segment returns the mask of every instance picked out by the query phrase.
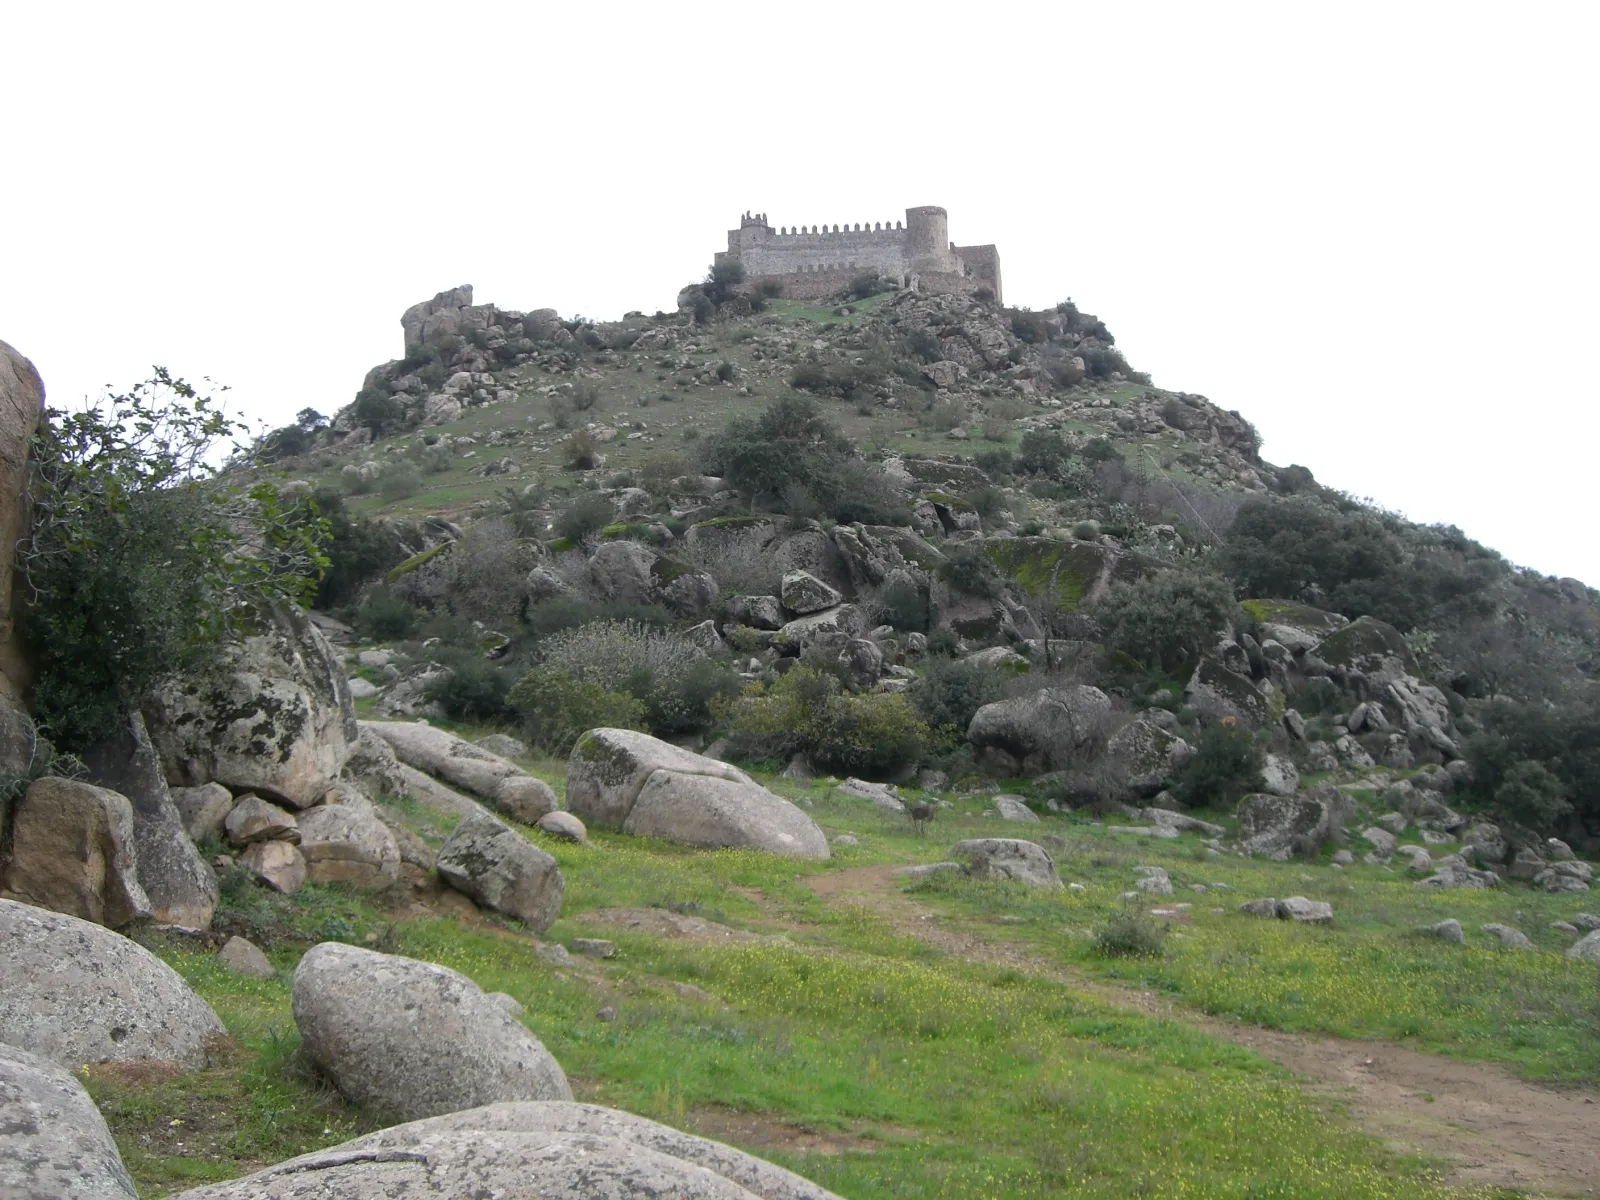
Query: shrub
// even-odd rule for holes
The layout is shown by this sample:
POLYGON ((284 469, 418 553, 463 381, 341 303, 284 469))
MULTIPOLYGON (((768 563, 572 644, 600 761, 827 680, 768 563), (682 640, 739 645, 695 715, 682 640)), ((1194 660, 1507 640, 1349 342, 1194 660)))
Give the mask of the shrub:
POLYGON ((1107 379, 1114 374, 1119 373, 1125 376, 1131 374, 1131 368, 1119 350, 1112 348, 1089 348, 1081 351, 1079 355, 1084 361, 1086 373, 1091 378, 1097 380, 1107 379))
POLYGON ((421 489, 421 480, 417 471, 409 466, 402 465, 392 467, 384 472, 379 483, 379 492, 384 500, 390 502, 406 499, 417 494, 421 489))
POLYGON ((937 336, 930 330, 923 328, 917 328, 907 337, 907 347, 910 354, 917 359, 929 363, 942 359, 943 355, 942 347, 937 336))
POLYGON ((412 606, 385 588, 373 588, 354 616, 353 625, 365 641, 392 641, 408 637, 415 628, 421 614, 412 606))
POLYGON ((903 696, 883 693, 845 694, 838 678, 809 666, 796 666, 769 687, 755 684, 749 693, 722 709, 728 713, 730 731, 741 748, 762 756, 802 752, 823 769, 864 776, 891 775, 918 762, 926 749, 929 731, 903 696))
POLYGON ((80 750, 112 732, 159 678, 199 663, 223 634, 249 625, 253 615, 279 603, 309 601, 326 560, 322 551, 329 527, 308 505, 286 505, 270 483, 246 489, 217 479, 207 461, 217 442, 241 435, 243 427, 223 416, 214 401, 159 367, 153 378, 74 414, 48 409, 31 445, 28 490, 33 524, 15 549, 19 578, 20 625, 37 669, 32 698, 35 717, 57 745, 80 750))
POLYGON ((570 435, 561 445, 560 452, 565 468, 572 470, 590 470, 598 467, 601 457, 598 448, 598 444, 594 436, 585 430, 579 430, 570 435))
POLYGON ((978 598, 995 598, 1001 593, 1002 585, 994 565, 982 551, 971 547, 958 547, 936 569, 936 576, 957 592, 978 598))
POLYGON ((427 691, 428 698, 440 704, 447 716, 457 720, 488 721, 503 717, 506 712, 506 701, 511 682, 507 671, 484 660, 480 654, 452 650, 438 659, 448 670, 430 684, 427 691))
POLYGON ((1104 436, 1090 439, 1084 444, 1082 452, 1084 458, 1091 463, 1123 462, 1123 454, 1104 436))
POLYGON ((1536 830, 1550 829, 1560 819, 1572 811, 1572 804, 1566 799, 1564 783, 1541 763, 1533 760, 1522 760, 1511 766, 1505 773, 1494 794, 1495 807, 1512 821, 1536 830))
POLYGON ((1035 344, 1047 340, 1048 332, 1042 318, 1039 314, 1026 311, 1018 311, 1011 315, 1011 326, 1013 334, 1021 341, 1027 344, 1035 344))
POLYGON ((921 718, 936 731, 953 730, 956 742, 964 737, 974 715, 981 706, 1004 699, 1006 682, 998 670, 961 659, 932 659, 908 693, 921 718))
POLYGON ((1166 928, 1156 922, 1140 904, 1132 901, 1095 933, 1096 950, 1106 957, 1158 957, 1162 954, 1166 928))
POLYGON ((968 502, 979 515, 986 520, 997 517, 999 513, 1008 508, 1009 500, 1000 489, 991 486, 978 489, 967 496, 968 502))
POLYGON ((1190 807, 1223 807, 1254 788, 1262 766, 1262 756, 1249 732, 1223 721, 1207 726, 1198 740, 1194 756, 1181 773, 1174 791, 1178 799, 1190 807))
POLYGON ((407 552, 388 526, 350 514, 341 493, 331 487, 316 489, 313 498, 320 516, 328 523, 329 537, 326 548, 328 565, 317 587, 315 605, 326 610, 350 603, 363 583, 403 560, 407 552))
POLYGON ((730 382, 735 378, 736 372, 736 367, 732 362, 724 360, 718 364, 715 374, 718 380, 724 382, 730 382))
POLYGON ((1020 443, 1017 462, 1020 468, 1027 473, 1044 475, 1056 478, 1062 477, 1073 456, 1073 449, 1057 432, 1044 430, 1030 430, 1023 435, 1020 443))
POLYGON ((563 669, 541 664, 529 670, 509 691, 505 702, 522 717, 523 729, 531 743, 553 756, 565 756, 583 733, 598 726, 644 730, 643 707, 633 696, 609 690, 599 683, 574 678, 563 669))
POLYGON ((557 536, 576 544, 597 533, 615 520, 616 510, 614 504, 606 497, 598 493, 586 493, 573 501, 554 520, 554 531, 557 536))
POLYGON ((1003 442, 1007 440, 1011 431, 1012 422, 1004 417, 993 415, 985 416, 981 425, 981 432, 984 439, 993 442, 1003 442))
POLYGON ((1014 454, 1007 448, 998 448, 977 453, 973 458, 974 464, 991 476, 1006 476, 1011 474, 1016 464, 1014 454))
POLYGON ((728 664, 707 659, 701 649, 678 634, 629 621, 599 621, 552 634, 541 643, 542 665, 565 672, 570 678, 600 685, 606 691, 628 694, 639 703, 643 721, 653 734, 679 734, 708 725, 713 701, 737 692, 740 683, 728 664))
POLYGON ((937 432, 946 432, 962 424, 967 418, 966 410, 961 404, 950 400, 940 400, 930 405, 919 417, 919 424, 925 428, 937 432))
POLYGON ((1234 608, 1234 597, 1227 583, 1215 577, 1182 571, 1159 571, 1128 583, 1115 584, 1095 607, 1094 614, 1104 630, 1106 644, 1149 669, 1175 675, 1191 670, 1200 653, 1228 624, 1234 608))
POLYGON ((854 275, 845 293, 847 299, 864 300, 884 290, 886 285, 877 270, 867 270, 854 275))
POLYGON ((914 582, 902 576, 898 576, 878 589, 872 600, 872 608, 877 620, 904 632, 918 632, 926 630, 931 616, 928 598, 914 582))

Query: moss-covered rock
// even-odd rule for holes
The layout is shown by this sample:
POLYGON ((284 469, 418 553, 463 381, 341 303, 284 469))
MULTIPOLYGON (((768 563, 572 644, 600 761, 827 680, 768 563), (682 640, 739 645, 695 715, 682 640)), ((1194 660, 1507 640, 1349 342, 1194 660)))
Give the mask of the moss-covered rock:
POLYGON ((1207 657, 1201 659, 1185 689, 1185 696, 1189 703, 1220 716, 1231 717, 1250 728, 1260 727, 1271 721, 1271 709, 1267 699, 1250 679, 1229 670, 1213 658, 1207 657))
POLYGON ((385 576, 385 583, 391 585, 404 576, 426 564, 450 548, 454 542, 444 542, 410 557, 391 569, 385 576))
POLYGON ((1397 678, 1415 673, 1415 660, 1399 631, 1391 625, 1370 616, 1363 616, 1322 640, 1315 649, 1316 656, 1333 667, 1357 671, 1370 677, 1397 678))
POLYGON ((985 545, 985 552, 1002 574, 1014 581, 1030 597, 1051 597, 1063 609, 1075 609, 1086 597, 1110 561, 1112 552, 1105 546, 1092 543, 1063 542, 1043 537, 1021 537, 992 540, 985 545))

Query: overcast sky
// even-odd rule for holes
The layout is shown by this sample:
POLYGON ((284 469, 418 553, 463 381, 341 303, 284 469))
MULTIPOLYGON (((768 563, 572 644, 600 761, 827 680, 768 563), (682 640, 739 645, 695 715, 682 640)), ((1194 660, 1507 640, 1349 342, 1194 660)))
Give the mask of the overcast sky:
POLYGON ((1269 461, 1309 465, 1320 480, 1425 521, 1451 521, 1524 565, 1600 584, 1600 540, 1595 537, 1597 215, 1597 4, 1435 4, 702 4, 22 4, 4 13, 5 172, 0 182, 0 337, 34 360, 56 405, 145 377, 152 363, 227 383, 245 415, 278 424, 306 405, 330 414, 353 397, 367 368, 401 353, 400 312, 443 288, 471 282, 480 301, 603 318, 670 307, 679 286, 703 274, 742 210, 764 211, 777 226, 898 219, 909 205, 944 205, 955 242, 999 244, 1007 302, 1041 308, 1067 297, 1106 320, 1131 362, 1164 387, 1202 393, 1259 426, 1269 461))

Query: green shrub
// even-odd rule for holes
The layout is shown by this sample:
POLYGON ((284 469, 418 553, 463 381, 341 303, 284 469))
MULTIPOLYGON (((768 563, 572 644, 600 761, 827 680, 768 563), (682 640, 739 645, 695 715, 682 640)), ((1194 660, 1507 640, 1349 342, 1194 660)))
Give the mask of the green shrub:
POLYGON ((1563 781, 1541 763, 1533 760, 1523 760, 1512 765, 1505 773, 1494 793, 1495 807, 1510 821, 1541 831, 1552 828, 1559 819, 1572 812, 1573 807, 1566 797, 1563 781))
POLYGON ((974 464, 991 476, 1006 476, 1012 473, 1016 465, 1015 455, 1008 449, 1003 447, 978 453, 973 458, 974 464))
POLYGON ((353 625, 364 641, 393 641, 408 637, 415 629, 422 613, 384 587, 371 590, 354 616, 353 625))
POLYGON ((1048 332, 1042 318, 1039 314, 1026 311, 1018 311, 1011 315, 1011 326, 1013 334, 1022 342, 1028 344, 1035 344, 1047 340, 1048 332))
POLYGON ((642 720, 652 733, 669 736, 704 728, 710 721, 713 702, 737 693, 740 681, 727 663, 707 658, 699 647, 671 631, 628 621, 601 620, 548 635, 540 645, 543 665, 565 672, 570 678, 598 684, 607 691, 630 695, 639 703, 642 720))
POLYGON ((1084 445, 1082 452, 1083 458, 1092 463, 1117 462, 1123 461, 1123 454, 1105 437, 1090 438, 1084 445))
POLYGON ((577 498, 558 515, 554 522, 554 531, 558 536, 576 544, 597 533, 613 521, 616 511, 614 504, 606 497, 598 493, 587 493, 577 498))
POLYGON ((917 359, 930 363, 942 359, 943 353, 939 339, 932 331, 925 328, 917 328, 907 337, 907 347, 910 354, 917 359))
POLYGON ((1006 678, 998 670, 962 659, 932 658, 908 693, 912 703, 925 723, 936 731, 953 731, 958 742, 964 735, 979 707, 1004 699, 1006 678))
POLYGON ((560 452, 564 466, 571 470, 591 470, 599 465, 601 457, 596 439, 587 430, 579 430, 570 435, 560 446, 560 452))
POLYGON ((474 721, 493 721, 506 715, 506 702, 511 683, 508 671, 483 659, 480 653, 453 651, 441 657, 441 663, 449 669, 428 686, 427 698, 440 704, 447 716, 457 720, 474 721))
POLYGON ((882 587, 875 596, 875 606, 878 618, 901 632, 919 632, 927 629, 931 614, 928 598, 915 583, 903 577, 898 577, 882 587))
POLYGON ((1250 733, 1226 719, 1206 727, 1198 740, 1193 758, 1180 774, 1174 792, 1179 800, 1189 807, 1225 807, 1256 785, 1264 759, 1250 733))
POLYGON ((530 669, 510 690, 506 699, 507 705, 521 715, 524 731, 532 744, 554 756, 565 756, 582 733, 594 728, 609 727, 644 730, 643 707, 633 696, 608 690, 601 684, 574 678, 562 669, 541 665, 530 669))
POLYGON ((379 483, 379 493, 385 501, 392 502, 409 498, 417 494, 421 489, 421 480, 417 471, 410 466, 403 465, 392 467, 383 473, 379 483))
POLYGON ((329 537, 326 548, 328 564, 318 585, 315 603, 318 608, 329 610, 350 603, 360 586, 406 558, 406 550, 386 525, 350 514, 340 491, 324 486, 315 491, 313 498, 320 516, 328 523, 329 537))
POLYGON ((1158 957, 1162 955, 1166 928, 1156 922, 1139 903, 1129 903, 1095 933, 1095 944, 1098 952, 1107 957, 1158 957))
POLYGON ((1184 571, 1159 571, 1128 583, 1115 584, 1094 608, 1094 615, 1102 627, 1107 646, 1125 654, 1148 669, 1178 675, 1192 669, 1202 650, 1214 641, 1219 631, 1227 626, 1234 609, 1234 597, 1227 583, 1219 578, 1184 571))
POLYGON ((1018 465, 1024 472, 1058 478, 1062 477, 1073 456, 1073 449, 1057 432, 1044 430, 1030 430, 1022 436, 1018 453, 1018 465))
POLYGON ((845 694, 837 677, 803 664, 792 669, 769 687, 754 685, 748 693, 725 707, 730 732, 741 749, 760 757, 802 752, 823 769, 867 777, 891 775, 918 762, 928 746, 929 731, 904 696, 884 693, 845 694))
POLYGON ((981 598, 994 598, 1000 594, 1002 587, 998 574, 992 562, 981 550, 971 547, 957 547, 936 570, 937 576, 955 591, 970 596, 981 598))

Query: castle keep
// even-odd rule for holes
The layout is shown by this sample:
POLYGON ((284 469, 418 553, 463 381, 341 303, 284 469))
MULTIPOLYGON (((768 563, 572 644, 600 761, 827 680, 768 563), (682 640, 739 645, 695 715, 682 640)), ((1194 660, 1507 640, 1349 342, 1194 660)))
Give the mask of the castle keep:
POLYGON ((737 261, 745 268, 747 289, 777 286, 783 296, 803 299, 824 297, 843 291, 858 274, 870 269, 903 287, 942 293, 972 293, 983 287, 991 290, 996 301, 1002 300, 1000 260, 995 245, 958 247, 949 241, 947 211, 934 205, 907 209, 904 221, 859 224, 772 229, 764 214, 744 214, 738 228, 728 232, 728 250, 715 255, 716 264, 737 261))

